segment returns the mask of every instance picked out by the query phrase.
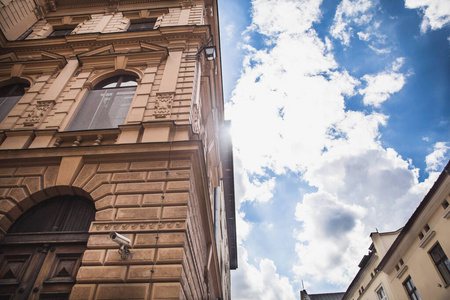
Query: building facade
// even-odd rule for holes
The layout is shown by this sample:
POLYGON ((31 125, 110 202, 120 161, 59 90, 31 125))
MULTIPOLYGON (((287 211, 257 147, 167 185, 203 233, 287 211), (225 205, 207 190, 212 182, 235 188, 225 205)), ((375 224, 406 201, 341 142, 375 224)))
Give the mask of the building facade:
POLYGON ((232 148, 227 123, 224 119, 217 0, 57 0, 3 0, 0 4, 0 299, 230 299, 230 270, 237 268, 237 261, 232 148))
POLYGON ((426 299, 443 300, 450 299, 450 208, 450 163, 448 163, 436 182, 417 208, 404 227, 394 232, 381 233, 375 232, 371 234, 372 243, 368 255, 364 256, 359 265, 360 269, 350 285, 342 299, 349 300, 363 299, 384 300, 392 299, 405 300, 415 300, 426 299))

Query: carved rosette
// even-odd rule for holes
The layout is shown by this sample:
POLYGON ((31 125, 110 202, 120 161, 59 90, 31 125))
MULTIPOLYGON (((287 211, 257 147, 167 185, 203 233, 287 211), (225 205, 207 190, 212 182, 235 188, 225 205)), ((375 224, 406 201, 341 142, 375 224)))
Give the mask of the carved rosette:
POLYGON ((169 115, 170 115, 172 107, 175 94, 175 93, 170 92, 172 93, 157 93, 157 97, 155 107, 154 116, 157 118, 165 118, 169 115))
POLYGON ((32 112, 28 114, 27 118, 24 123, 24 126, 33 126, 36 124, 40 123, 45 116, 46 114, 51 108, 54 102, 55 101, 42 101, 37 103, 32 112))

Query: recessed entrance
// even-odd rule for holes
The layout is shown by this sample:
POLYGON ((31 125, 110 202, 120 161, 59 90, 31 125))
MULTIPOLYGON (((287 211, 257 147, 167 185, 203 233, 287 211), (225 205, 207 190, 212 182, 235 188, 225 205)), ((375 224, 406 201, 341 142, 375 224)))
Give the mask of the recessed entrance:
POLYGON ((79 196, 58 196, 42 202, 25 212, 10 228, 0 245, 0 300, 7 299, 68 299, 77 274, 78 269, 81 264, 81 258, 86 248, 89 227, 95 216, 95 208, 92 201, 79 196))

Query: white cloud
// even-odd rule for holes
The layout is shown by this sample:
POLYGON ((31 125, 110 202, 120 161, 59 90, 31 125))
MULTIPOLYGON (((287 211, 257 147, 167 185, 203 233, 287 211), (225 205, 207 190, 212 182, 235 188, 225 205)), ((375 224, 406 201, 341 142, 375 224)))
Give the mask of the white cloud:
POLYGON ((426 157, 426 165, 427 165, 426 169, 428 172, 437 171, 446 163, 446 157, 445 155, 450 148, 446 142, 436 142, 434 146, 434 151, 428 155, 426 157))
MULTIPOLYGON (((354 34, 354 26, 360 26, 369 24, 373 17, 372 9, 377 1, 365 0, 344 0, 338 5, 334 19, 334 22, 331 28, 331 35, 336 39, 340 40, 344 45, 349 46, 350 44, 350 40, 354 34)), ((360 39, 368 38, 369 34, 360 32, 358 35, 360 39)))
POLYGON ((231 283, 233 299, 248 300, 260 299, 265 300, 296 300, 297 296, 288 278, 278 274, 274 262, 268 259, 262 259, 259 263, 258 268, 249 263, 247 250, 243 247, 239 245, 238 249, 239 257, 239 268, 235 271, 232 272, 232 285, 231 283))
POLYGON ((405 0, 405 7, 411 9, 419 9, 423 15, 423 19, 421 25, 421 32, 424 33, 430 29, 435 30, 440 29, 450 24, 450 2, 447 0, 405 0))
POLYGON ((374 75, 365 74, 361 79, 367 82, 365 89, 359 89, 359 93, 364 96, 363 101, 366 106, 371 105, 377 108, 393 94, 401 90, 406 82, 406 75, 396 72, 400 69, 404 62, 404 58, 397 58, 395 62, 392 65, 390 71, 384 71, 378 74, 374 75))
MULTIPOLYGON (((333 46, 329 39, 322 40, 310 26, 320 18, 320 1, 268 0, 253 0, 253 22, 247 33, 257 32, 267 37, 269 46, 260 50, 246 44, 246 54, 241 75, 226 110, 228 118, 232 119, 233 143, 235 147, 235 176, 238 208, 242 201, 268 202, 274 196, 277 176, 287 172, 296 173, 318 190, 304 196, 297 206, 296 217, 304 226, 295 233, 297 260, 294 270, 298 277, 308 282, 333 282, 344 287, 355 273, 358 261, 366 251, 370 243, 367 235, 377 227, 381 230, 394 230, 402 226, 433 181, 434 173, 425 182, 418 182, 418 171, 409 160, 402 158, 394 149, 384 148, 380 142, 380 127, 387 124, 388 116, 380 113, 351 111, 345 107, 345 98, 354 95, 360 82, 339 66, 333 56, 333 46)), ((282 299, 291 297, 292 283, 278 274, 272 260, 262 259, 257 268, 248 261, 246 249, 240 248, 240 266, 233 277, 233 299, 282 299), (264 286, 265 279, 272 282, 264 286), (267 287, 271 291, 263 295, 267 287), (281 287, 289 293, 283 294, 281 287)), ((361 79, 367 83, 365 87, 357 91, 363 95, 365 105, 378 106, 403 87, 408 76, 399 72, 404 63, 405 58, 398 58, 381 73, 373 75, 364 75, 361 79)), ((336 36, 345 43, 350 24, 367 24, 372 4, 367 1, 345 1, 341 3, 341 27, 336 27, 336 36), (346 15, 357 19, 348 23, 346 15)), ((241 213, 238 217, 238 233, 241 227, 240 242, 252 238, 250 226, 241 213)))

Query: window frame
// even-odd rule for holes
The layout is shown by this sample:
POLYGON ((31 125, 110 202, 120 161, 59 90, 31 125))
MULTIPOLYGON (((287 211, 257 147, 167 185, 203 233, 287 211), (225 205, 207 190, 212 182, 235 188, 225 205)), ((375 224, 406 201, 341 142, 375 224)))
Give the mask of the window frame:
POLYGON ((136 91, 139 85, 139 77, 133 73, 133 75, 127 74, 120 74, 105 78, 96 84, 92 89, 88 90, 66 130, 67 131, 100 130, 118 128, 116 127, 125 124, 126 119, 129 111, 132 105, 133 100, 136 94, 136 91), (114 94, 108 99, 106 99, 107 102, 111 102, 111 107, 115 104, 119 104, 114 101, 121 101, 117 97, 118 92, 127 88, 134 88, 134 92, 133 95, 129 101, 127 112, 124 117, 120 124, 112 127, 101 127, 94 126, 91 129, 92 122, 96 119, 97 113, 103 100, 103 99, 96 105, 94 109, 96 110, 92 118, 88 120, 90 122, 87 128, 79 128, 78 122, 82 122, 81 116, 82 112, 85 108, 85 105, 88 105, 86 101, 93 100, 88 98, 91 97, 95 98, 92 92, 95 91, 110 91, 114 94), (122 86, 123 82, 129 82, 134 80, 135 84, 122 86), (108 86, 115 83, 115 85, 110 87, 108 86))
POLYGON ((450 271, 449 266, 444 262, 449 259, 438 241, 428 252, 429 255, 431 260, 432 260, 433 264, 437 270, 437 271, 444 283, 446 287, 450 285, 450 279, 447 283, 446 278, 442 273, 440 268, 439 267, 440 264, 443 264, 449 274, 446 275, 450 277, 450 271), (437 249, 438 246, 443 254, 443 256, 437 261, 436 262, 432 254, 433 250, 437 249))
POLYGON ((7 88, 5 87, 11 86, 10 90, 4 95, 0 95, 0 99, 5 98, 4 101, 0 102, 0 107, 11 97, 17 97, 17 99, 11 100, 9 101, 15 101, 14 103, 8 111, 4 110, 6 114, 2 117, 0 113, 0 122, 1 122, 6 119, 9 114, 26 93, 28 88, 31 86, 27 83, 23 82, 18 81, 20 82, 14 82, 10 83, 0 86, 0 89, 7 88), (18 88, 19 88, 23 89, 23 93, 19 95, 14 95, 18 88))
POLYGON ((410 300, 421 300, 421 298, 418 292, 417 288, 414 283, 411 277, 412 276, 408 276, 402 284, 410 300), (408 288, 408 284, 413 287, 410 289, 408 288))
POLYGON ((389 300, 387 295, 386 291, 383 286, 379 286, 375 291, 379 300, 389 300), (384 295, 384 297, 381 297, 380 292, 383 291, 384 295))
POLYGON ((130 25, 127 30, 127 32, 132 32, 149 31, 154 30, 157 20, 157 18, 152 18, 150 19, 143 19, 131 20, 130 25), (152 24, 154 25, 150 28, 146 28, 132 29, 132 26, 137 24, 141 24, 141 26, 144 24, 152 24))

